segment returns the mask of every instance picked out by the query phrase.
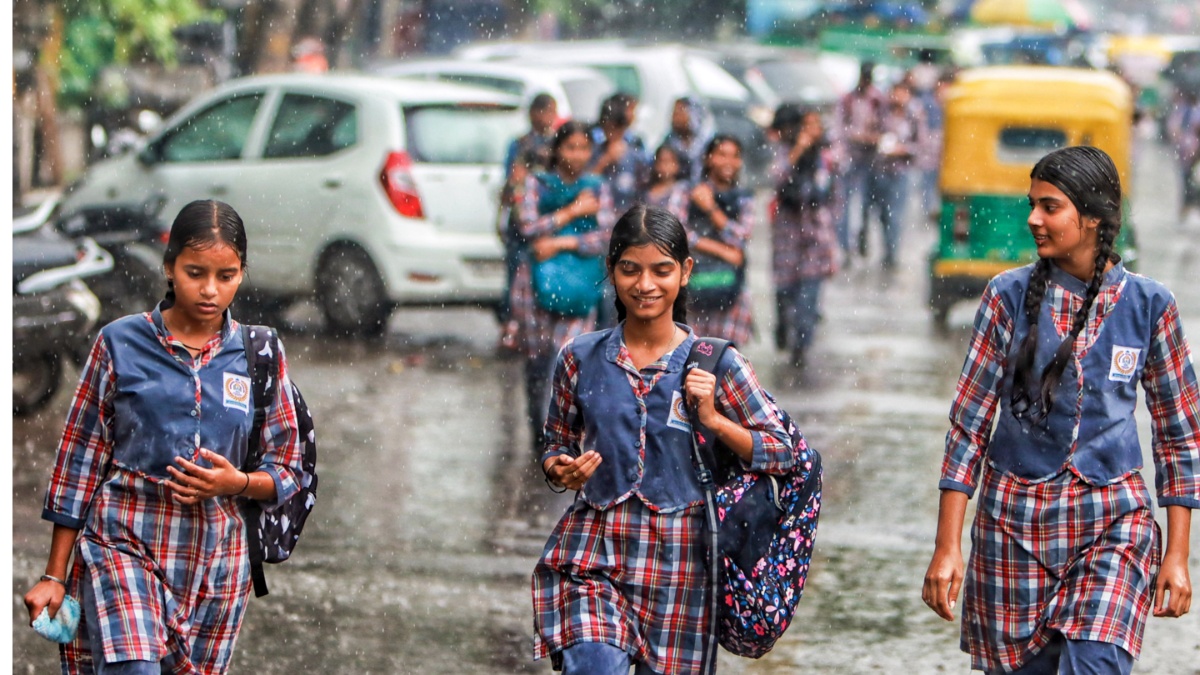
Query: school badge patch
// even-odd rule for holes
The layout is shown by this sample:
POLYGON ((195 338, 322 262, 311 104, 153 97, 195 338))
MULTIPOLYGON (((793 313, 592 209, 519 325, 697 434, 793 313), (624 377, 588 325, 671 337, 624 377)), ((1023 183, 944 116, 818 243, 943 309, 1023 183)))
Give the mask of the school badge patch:
POLYGON ((666 426, 689 433, 692 431, 686 406, 683 397, 679 391, 674 391, 670 410, 666 426))
POLYGON ((1109 375, 1108 379, 1112 381, 1127 382, 1131 381, 1136 370, 1140 355, 1141 349, 1114 345, 1113 349, 1109 375))
POLYGON ((251 383, 250 378, 232 373, 224 373, 223 402, 225 408, 250 413, 250 399, 251 383))

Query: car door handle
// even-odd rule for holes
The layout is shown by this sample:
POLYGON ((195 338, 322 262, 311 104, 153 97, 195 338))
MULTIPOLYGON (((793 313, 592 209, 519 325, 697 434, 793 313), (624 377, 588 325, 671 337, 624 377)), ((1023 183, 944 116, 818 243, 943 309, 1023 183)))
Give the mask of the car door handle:
POLYGON ((323 186, 330 189, 336 189, 342 187, 342 180, 339 178, 328 178, 323 181, 323 186))
POLYGON ((215 196, 223 196, 228 194, 228 187, 224 185, 213 185, 210 189, 210 193, 215 196))

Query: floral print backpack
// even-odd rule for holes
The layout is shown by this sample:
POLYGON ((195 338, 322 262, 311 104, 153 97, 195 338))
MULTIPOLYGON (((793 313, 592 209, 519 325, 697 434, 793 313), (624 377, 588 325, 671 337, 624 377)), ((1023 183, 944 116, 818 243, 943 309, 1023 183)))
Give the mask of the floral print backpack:
MULTIPOLYGON (((709 550, 712 590, 710 594, 711 634, 718 636, 715 643, 710 641, 708 653, 714 659, 716 642, 735 655, 758 658, 769 652, 790 624, 807 578, 820 509, 822 469, 820 455, 807 445, 800 431, 787 413, 779 410, 799 458, 791 472, 780 476, 751 472, 692 415, 693 443, 699 480, 706 493, 706 538, 709 550)), ((713 338, 697 338, 687 361, 686 370, 697 367, 717 375, 718 362, 730 342, 713 338)))

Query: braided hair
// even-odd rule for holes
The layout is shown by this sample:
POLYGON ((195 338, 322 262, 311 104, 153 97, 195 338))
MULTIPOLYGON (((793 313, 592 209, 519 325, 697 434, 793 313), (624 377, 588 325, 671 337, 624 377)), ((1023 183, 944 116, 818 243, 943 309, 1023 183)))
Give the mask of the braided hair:
POLYGON ((1052 359, 1040 374, 1040 384, 1031 380, 1037 343, 1040 313, 1051 271, 1051 261, 1045 258, 1039 259, 1032 272, 1024 300, 1023 309, 1030 330, 1020 345, 1015 364, 1011 406, 1013 413, 1020 417, 1029 415, 1036 424, 1044 421, 1052 406, 1055 392, 1067 365, 1073 354, 1074 342, 1084 327, 1100 290, 1108 263, 1119 259, 1114 254, 1114 244, 1121 227, 1121 191, 1119 175, 1111 158, 1101 150, 1088 146, 1076 146, 1057 150, 1043 157, 1031 171, 1031 178, 1049 183, 1061 191, 1072 203, 1081 217, 1098 218, 1097 239, 1094 270, 1081 306, 1074 315, 1070 331, 1057 348, 1052 359))

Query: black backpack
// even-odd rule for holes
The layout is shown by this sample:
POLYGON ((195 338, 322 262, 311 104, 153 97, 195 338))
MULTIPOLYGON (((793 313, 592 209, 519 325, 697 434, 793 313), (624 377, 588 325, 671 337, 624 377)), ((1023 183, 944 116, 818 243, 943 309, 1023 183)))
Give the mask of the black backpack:
MULTIPOLYGON (((777 409, 799 455, 796 465, 783 476, 746 471, 734 454, 689 410, 697 475, 706 496, 706 521, 705 536, 709 556, 710 584, 710 636, 706 656, 714 664, 716 643, 735 655, 758 658, 768 652, 790 624, 803 591, 809 568, 821 504, 822 468, 820 454, 808 446, 796 424, 784 410, 777 409)), ((700 368, 720 378, 725 374, 717 371, 721 356, 731 343, 722 339, 696 338, 684 369, 700 368)))
MULTIPOLYGON (((314 424, 306 402, 293 380, 291 388, 302 446, 302 473, 298 478, 301 488, 293 497, 272 511, 264 511, 257 500, 244 500, 243 513, 245 517, 253 583, 256 598, 268 594, 262 563, 279 563, 288 559, 295 547, 307 518, 315 505, 318 480, 316 469, 317 454, 314 424)), ((263 450, 260 444, 261 432, 266 416, 268 402, 274 400, 280 343, 274 330, 269 327, 242 324, 242 334, 252 385, 254 419, 243 471, 249 472, 257 470, 263 459, 263 450)))

